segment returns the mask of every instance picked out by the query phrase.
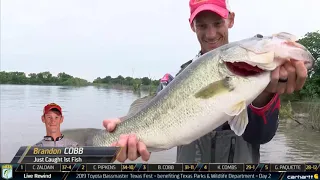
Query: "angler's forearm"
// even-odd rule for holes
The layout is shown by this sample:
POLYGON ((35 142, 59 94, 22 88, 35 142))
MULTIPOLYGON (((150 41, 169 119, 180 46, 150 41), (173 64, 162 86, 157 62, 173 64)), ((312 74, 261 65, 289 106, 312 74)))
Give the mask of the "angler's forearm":
POLYGON ((264 92, 262 92, 252 103, 253 106, 258 108, 262 108, 266 106, 268 105, 266 104, 269 104, 275 95, 274 93, 264 92))
POLYGON ((267 105, 261 108, 254 107, 253 105, 249 105, 248 108, 248 114, 249 122, 246 129, 245 133, 243 134, 243 138, 248 142, 254 144, 264 144, 270 141, 274 137, 277 130, 278 126, 279 119, 278 119, 280 104, 280 99, 279 97, 276 93, 274 96, 267 105))

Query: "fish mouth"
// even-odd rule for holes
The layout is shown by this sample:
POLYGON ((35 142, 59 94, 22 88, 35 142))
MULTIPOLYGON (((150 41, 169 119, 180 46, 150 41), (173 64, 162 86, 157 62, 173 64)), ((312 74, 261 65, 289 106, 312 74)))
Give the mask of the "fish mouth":
POLYGON ((257 75, 265 71, 265 70, 262 69, 256 66, 253 66, 248 64, 244 62, 225 62, 227 69, 236 75, 240 76, 244 76, 244 77, 257 75))

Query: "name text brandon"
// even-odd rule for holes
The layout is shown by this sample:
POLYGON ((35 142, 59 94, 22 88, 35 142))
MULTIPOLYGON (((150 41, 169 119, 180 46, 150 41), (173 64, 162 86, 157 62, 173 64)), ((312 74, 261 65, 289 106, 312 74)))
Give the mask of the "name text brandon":
POLYGON ((82 147, 66 147, 62 152, 62 149, 58 148, 43 148, 35 147, 32 152, 33 152, 33 155, 65 155, 82 155, 84 150, 83 149, 82 147))

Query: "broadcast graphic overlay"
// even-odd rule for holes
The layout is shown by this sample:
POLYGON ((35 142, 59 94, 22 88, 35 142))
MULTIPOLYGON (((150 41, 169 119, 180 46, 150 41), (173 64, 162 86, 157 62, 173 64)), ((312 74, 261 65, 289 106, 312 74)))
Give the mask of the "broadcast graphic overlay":
POLYGON ((121 148, 115 147, 42 147, 26 146, 22 146, 18 151, 10 163, 95 163, 99 162, 110 163, 114 162, 118 153, 120 152, 121 148))
MULTIPOLYGON (((210 164, 130 164, 95 163, 77 163, 73 164, 47 163, 40 163, 36 164, 12 164, 13 176, 4 176, 7 178, 12 177, 16 179, 36 178, 65 179, 190 179, 270 179, 319 179, 319 164, 210 164), (317 168, 306 169, 309 165, 317 168)), ((8 169, 8 165, 4 165, 2 171, 3 172, 8 169)))
POLYGON ((320 163, 308 164, 239 164, 235 163, 231 164, 203 163, 193 164, 183 164, 179 163, 173 164, 160 164, 138 163, 139 164, 127 163, 119 164, 114 162, 121 148, 111 147, 59 147, 55 148, 49 147, 39 147, 25 146, 20 148, 10 164, 1 164, 2 179, 27 179, 31 178, 42 179, 190 179, 266 179, 270 180, 275 179, 319 179, 320 167, 320 163))

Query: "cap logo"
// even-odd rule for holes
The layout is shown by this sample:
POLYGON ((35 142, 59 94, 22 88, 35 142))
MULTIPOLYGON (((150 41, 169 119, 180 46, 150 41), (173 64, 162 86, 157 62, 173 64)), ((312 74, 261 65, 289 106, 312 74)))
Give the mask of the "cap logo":
POLYGON ((209 0, 194 0, 194 4, 195 4, 199 3, 204 2, 209 0))

